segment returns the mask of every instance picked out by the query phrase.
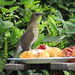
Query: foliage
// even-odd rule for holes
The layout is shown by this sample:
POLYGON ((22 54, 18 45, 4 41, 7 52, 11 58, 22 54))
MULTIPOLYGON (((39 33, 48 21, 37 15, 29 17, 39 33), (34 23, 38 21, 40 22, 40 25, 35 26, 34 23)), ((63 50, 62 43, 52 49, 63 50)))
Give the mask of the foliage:
MULTIPOLYGON (((34 43, 33 48, 37 48, 40 44, 46 44, 50 46, 56 46, 62 49, 68 46, 73 46, 75 45, 74 41, 75 43, 75 37, 74 39, 75 35, 75 3, 74 5, 75 1, 73 0, 10 0, 12 1, 8 0, 0 0, 0 63, 1 61, 0 66, 1 66, 0 69, 0 73, 5 66, 6 62, 6 58, 14 56, 13 55, 13 51, 15 50, 17 41, 18 41, 21 36, 27 28, 28 22, 30 21, 30 17, 33 12, 41 12, 46 14, 44 15, 38 19, 39 27, 39 36, 36 42, 34 43)), ((23 74, 19 71, 18 70, 18 75, 22 75, 23 74)), ((49 75, 48 74, 47 72, 43 70, 42 72, 47 74, 45 75, 49 75)), ((30 73, 32 72, 33 73, 33 71, 27 71, 30 73)), ((38 72, 36 75, 40 75, 38 72)), ((65 75, 66 75, 66 73, 64 70, 65 75)), ((9 62, 8 60, 7 62, 9 62)), ((4 73, 3 71, 2 73, 4 73)), ((71 73, 70 71, 69 73, 71 73)), ((35 75, 35 72, 34 74, 35 75)))

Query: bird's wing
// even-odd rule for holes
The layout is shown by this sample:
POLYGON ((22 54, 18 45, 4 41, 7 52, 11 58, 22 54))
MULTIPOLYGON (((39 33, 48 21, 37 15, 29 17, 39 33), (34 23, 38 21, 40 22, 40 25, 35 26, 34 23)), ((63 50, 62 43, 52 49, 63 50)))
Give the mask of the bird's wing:
POLYGON ((28 50, 30 46, 32 41, 33 41, 34 38, 33 31, 32 29, 28 29, 23 35, 21 38, 21 45, 23 49, 24 50, 28 50))

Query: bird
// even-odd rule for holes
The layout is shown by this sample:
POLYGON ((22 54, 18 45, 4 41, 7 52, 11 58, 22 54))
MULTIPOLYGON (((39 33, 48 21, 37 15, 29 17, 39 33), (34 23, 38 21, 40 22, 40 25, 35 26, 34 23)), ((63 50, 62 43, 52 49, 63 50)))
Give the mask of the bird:
MULTIPOLYGON (((27 25, 27 29, 21 37, 19 41, 18 42, 16 50, 15 50, 13 58, 15 58, 19 55, 18 54, 24 51, 27 51, 31 49, 32 47, 32 46, 37 39, 38 37, 38 18, 44 14, 45 13, 33 13, 31 16, 31 17, 28 27, 27 25)), ((14 63, 16 61, 12 61, 9 63, 14 63)))

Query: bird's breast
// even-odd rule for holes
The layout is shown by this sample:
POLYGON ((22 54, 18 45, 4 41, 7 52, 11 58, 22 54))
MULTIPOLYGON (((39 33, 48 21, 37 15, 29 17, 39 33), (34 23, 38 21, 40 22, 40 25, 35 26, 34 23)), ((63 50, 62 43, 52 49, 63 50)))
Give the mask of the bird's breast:
POLYGON ((34 35, 33 40, 31 43, 31 45, 37 40, 38 36, 38 28, 34 28, 32 31, 33 35, 34 35))
POLYGON ((32 32, 33 32, 34 36, 34 39, 37 39, 38 35, 38 29, 39 28, 35 27, 32 32))

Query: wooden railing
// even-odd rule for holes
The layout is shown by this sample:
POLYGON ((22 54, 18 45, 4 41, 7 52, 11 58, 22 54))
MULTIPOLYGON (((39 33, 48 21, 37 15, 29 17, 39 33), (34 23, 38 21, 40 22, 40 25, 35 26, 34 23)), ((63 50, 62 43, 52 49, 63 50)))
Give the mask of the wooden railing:
POLYGON ((17 64, 8 64, 10 63, 6 64, 5 69, 6 70, 24 70, 35 69, 39 70, 44 69, 45 71, 45 69, 49 71, 50 74, 51 72, 51 75, 64 75, 62 71, 63 70, 73 70, 71 71, 75 70, 75 63, 69 63, 65 62, 67 63, 61 62, 53 62, 49 64, 19 64, 21 63, 17 64))

